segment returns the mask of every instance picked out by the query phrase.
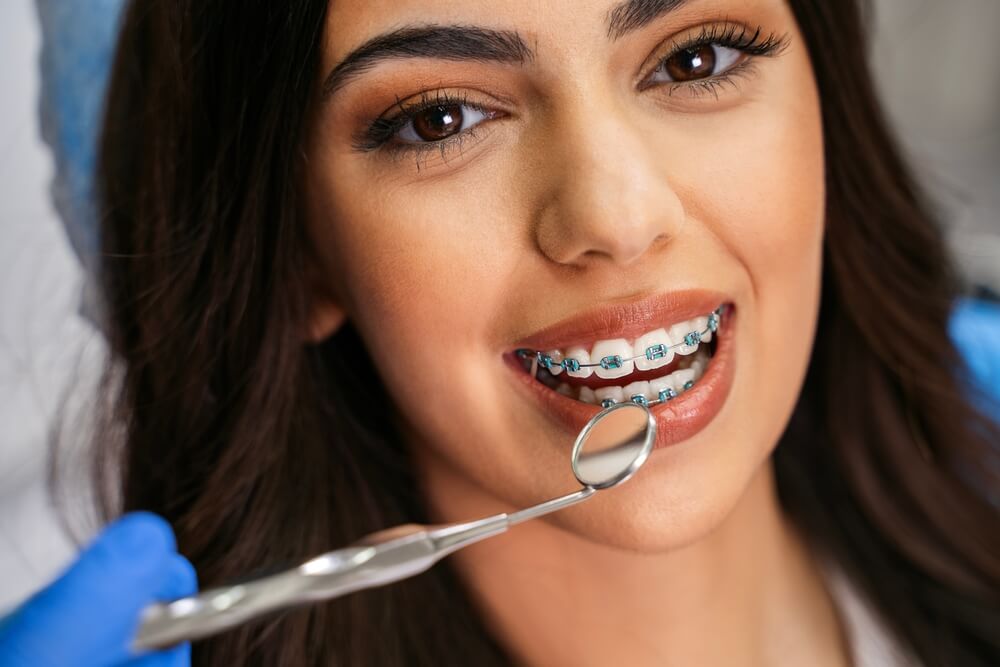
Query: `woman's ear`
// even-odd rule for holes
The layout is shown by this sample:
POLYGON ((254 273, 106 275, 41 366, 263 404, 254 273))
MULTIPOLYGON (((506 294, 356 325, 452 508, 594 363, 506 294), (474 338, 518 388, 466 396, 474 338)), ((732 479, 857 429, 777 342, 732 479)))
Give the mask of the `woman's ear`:
POLYGON ((339 301, 332 293, 329 286, 323 279, 315 258, 310 254, 306 261, 306 267, 308 295, 308 308, 305 337, 305 341, 309 343, 319 343, 335 333, 343 324, 346 319, 346 313, 339 301))
POLYGON ((307 320, 307 326, 305 338, 308 343, 320 343, 338 330, 346 319, 345 313, 339 305, 325 297, 317 297, 314 292, 310 304, 310 310, 307 320))

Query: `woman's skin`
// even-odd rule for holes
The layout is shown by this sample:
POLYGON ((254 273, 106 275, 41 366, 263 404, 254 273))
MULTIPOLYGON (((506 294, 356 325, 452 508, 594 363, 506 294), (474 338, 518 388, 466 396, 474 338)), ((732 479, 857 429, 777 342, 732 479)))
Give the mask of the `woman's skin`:
MULTIPOLYGON (((575 435, 520 389, 501 355, 527 335, 588 308, 665 291, 702 288, 722 291, 737 307, 734 385, 720 413, 690 439, 656 451, 632 480, 568 510, 529 523, 450 556, 499 639, 526 665, 849 665, 846 639, 817 563, 782 514, 776 497, 770 455, 791 414, 807 368, 818 313, 825 190, 821 118, 812 68, 791 11, 781 0, 693 0, 614 40, 608 36, 611 0, 504 1, 338 0, 332 3, 324 33, 323 76, 370 37, 412 24, 457 24, 517 32, 534 55, 516 63, 401 57, 372 64, 327 96, 317 94, 304 151, 314 303, 308 340, 322 340, 349 319, 364 339, 398 412, 433 519, 442 523, 513 511, 577 488, 567 458, 575 435), (351 145, 373 119, 398 115, 396 101, 418 103, 421 92, 453 94, 496 113, 486 116, 462 106, 466 127, 479 123, 459 147, 395 159, 384 150, 362 153, 351 145), (763 57, 713 91, 674 81, 656 65, 687 37, 697 37, 703 27, 734 25, 788 41, 777 54, 763 57)), ((420 139, 410 125, 389 142, 392 146, 420 139)))

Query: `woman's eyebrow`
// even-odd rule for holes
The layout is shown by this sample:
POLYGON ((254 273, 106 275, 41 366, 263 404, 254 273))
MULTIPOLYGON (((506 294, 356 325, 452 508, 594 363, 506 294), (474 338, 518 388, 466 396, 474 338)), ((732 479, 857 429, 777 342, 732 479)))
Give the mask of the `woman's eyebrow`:
MULTIPOLYGON (((520 64, 534 58, 534 53, 517 31, 493 29, 477 26, 443 25, 407 26, 375 36, 353 50, 328 73, 321 91, 321 100, 326 101, 349 81, 382 61, 401 58, 431 58, 449 60, 514 63, 520 64)), ((606 17, 608 39, 615 41, 689 2, 691 0, 624 0, 608 10, 606 17)))

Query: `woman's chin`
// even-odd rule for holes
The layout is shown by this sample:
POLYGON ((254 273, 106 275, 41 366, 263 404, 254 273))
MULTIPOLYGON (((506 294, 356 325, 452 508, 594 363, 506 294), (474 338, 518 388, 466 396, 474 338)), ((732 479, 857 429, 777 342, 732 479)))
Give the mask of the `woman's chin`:
MULTIPOLYGON (((728 479, 716 474, 709 487, 703 478, 689 478, 670 477, 671 483, 667 485, 664 477, 652 474, 643 479, 641 471, 620 487, 599 492, 582 504, 548 516, 545 520, 585 541, 619 550, 649 554, 658 554, 679 550, 696 543, 715 531, 731 516, 747 494, 746 489, 752 485, 731 470, 728 479)), ((751 474, 751 482, 760 476, 751 474)))

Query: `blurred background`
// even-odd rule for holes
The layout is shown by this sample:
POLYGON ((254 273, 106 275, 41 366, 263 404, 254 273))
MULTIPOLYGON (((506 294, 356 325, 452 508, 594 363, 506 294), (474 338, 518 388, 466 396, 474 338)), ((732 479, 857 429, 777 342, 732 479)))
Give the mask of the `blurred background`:
MULTIPOLYGON (((76 550, 60 527, 46 487, 47 438, 64 396, 68 401, 67 419, 86 408, 102 359, 102 338, 79 312, 87 301, 82 269, 73 248, 85 248, 94 240, 65 230, 60 217, 86 213, 69 171, 69 187, 52 187, 55 165, 43 138, 39 118, 41 28, 38 9, 57 11, 59 0, 5 0, 0 5, 0 87, 7 102, 0 106, 0 613, 52 578, 76 550)), ((995 48, 995 34, 1000 25, 1000 3, 996 0, 874 0, 871 58, 888 112, 921 177, 944 208, 950 244, 969 283, 1000 293, 1000 61, 995 48)), ((100 30, 85 23, 73 34, 59 34, 58 39, 100 42, 100 30)), ((88 89, 100 88, 100 59, 96 62, 75 62, 76 70, 94 78, 88 89)), ((118 4, 117 0, 61 0, 91 10, 118 4)), ((59 139, 70 144, 81 141, 72 128, 59 139)), ((85 473, 85 461, 74 462, 70 451, 69 468, 85 473)), ((48 92, 56 97, 73 92, 68 87, 48 92)), ((85 495, 73 504, 86 507, 85 495)))

